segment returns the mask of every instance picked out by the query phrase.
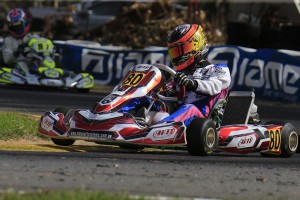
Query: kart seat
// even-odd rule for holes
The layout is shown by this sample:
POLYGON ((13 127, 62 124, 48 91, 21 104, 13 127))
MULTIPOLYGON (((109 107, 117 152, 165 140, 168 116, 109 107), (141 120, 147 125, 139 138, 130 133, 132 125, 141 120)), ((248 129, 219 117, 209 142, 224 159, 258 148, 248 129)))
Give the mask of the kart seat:
POLYGON ((139 109, 138 110, 134 116, 137 121, 143 124, 147 123, 146 122, 146 117, 147 109, 144 107, 142 107, 139 109))
POLYGON ((147 111, 147 110, 144 106, 137 111, 135 115, 135 119, 140 123, 150 125, 156 124, 156 123, 164 118, 169 116, 169 113, 162 111, 147 111))
POLYGON ((221 124, 223 112, 224 105, 226 104, 226 99, 219 99, 215 104, 211 110, 210 114, 209 112, 208 118, 211 118, 214 122, 215 123, 217 128, 219 128, 221 124))
POLYGON ((254 101, 255 95, 252 91, 233 91, 231 92, 230 92, 227 98, 227 102, 225 106, 225 109, 223 113, 223 117, 222 119, 221 126, 223 126, 235 124, 247 124, 249 119, 251 109, 254 105, 254 101))
POLYGON ((209 114, 208 118, 211 118, 214 114, 218 114, 215 112, 219 112, 217 111, 219 110, 223 107, 226 102, 226 99, 219 99, 215 104, 211 110, 211 112, 209 114))
POLYGON ((147 110, 145 107, 142 107, 139 109, 138 110, 135 115, 134 115, 136 119, 146 120, 146 116, 147 110))

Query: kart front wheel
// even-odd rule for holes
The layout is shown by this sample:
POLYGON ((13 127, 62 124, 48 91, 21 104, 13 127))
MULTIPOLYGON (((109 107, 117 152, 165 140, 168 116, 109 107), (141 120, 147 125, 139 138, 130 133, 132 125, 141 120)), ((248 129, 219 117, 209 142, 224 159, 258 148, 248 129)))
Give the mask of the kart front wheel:
POLYGON ((51 138, 52 142, 57 145, 62 146, 69 146, 74 144, 75 142, 75 140, 71 139, 61 139, 51 138))
POLYGON ((187 145, 187 149, 190 154, 196 156, 206 156, 211 155, 217 146, 218 142, 218 135, 216 129, 215 124, 211 119, 201 118, 194 118, 190 124, 187 129, 186 135, 187 145))
POLYGON ((266 124, 273 124, 280 125, 282 126, 281 137, 281 143, 280 145, 281 155, 279 156, 287 158, 290 157, 299 151, 299 137, 295 127, 290 123, 287 123, 279 121, 270 121, 265 123, 266 124))
MULTIPOLYGON (((63 139, 51 138, 52 142, 57 145, 62 146, 69 146, 74 144, 76 140, 70 139, 63 139)), ((55 109, 54 112, 62 113, 66 118, 67 113, 68 113, 72 110, 64 107, 59 107, 55 109)))

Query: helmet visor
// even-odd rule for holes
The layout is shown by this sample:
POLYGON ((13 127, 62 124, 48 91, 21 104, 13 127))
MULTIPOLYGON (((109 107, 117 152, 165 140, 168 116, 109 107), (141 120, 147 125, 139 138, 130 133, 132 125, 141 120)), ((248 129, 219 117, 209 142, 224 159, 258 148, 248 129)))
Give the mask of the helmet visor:
POLYGON ((24 23, 21 21, 17 21, 19 22, 10 22, 8 25, 9 29, 14 32, 16 33, 20 33, 24 31, 24 23))
POLYGON ((186 59, 184 58, 189 56, 187 54, 191 52, 195 49, 196 45, 197 44, 193 41, 186 41, 188 42, 176 44, 169 47, 168 49, 168 53, 170 58, 173 65, 178 65, 186 60, 186 59))

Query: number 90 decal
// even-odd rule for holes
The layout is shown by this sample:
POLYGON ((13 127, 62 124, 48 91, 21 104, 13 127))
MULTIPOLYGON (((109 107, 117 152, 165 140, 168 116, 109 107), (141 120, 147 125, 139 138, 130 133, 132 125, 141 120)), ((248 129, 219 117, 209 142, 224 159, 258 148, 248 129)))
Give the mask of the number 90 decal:
POLYGON ((272 129, 265 132, 269 133, 268 134, 270 139, 269 147, 269 151, 276 152, 280 152, 281 140, 281 130, 279 129, 272 129))
POLYGON ((132 73, 130 74, 129 74, 125 81, 124 80, 123 85, 133 86, 134 87, 138 85, 141 81, 145 75, 144 73, 132 73))

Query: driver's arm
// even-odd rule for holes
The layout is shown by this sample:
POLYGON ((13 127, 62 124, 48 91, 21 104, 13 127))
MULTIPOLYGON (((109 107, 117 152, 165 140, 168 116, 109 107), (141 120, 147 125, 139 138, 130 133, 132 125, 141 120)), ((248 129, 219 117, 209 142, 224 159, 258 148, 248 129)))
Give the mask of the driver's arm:
POLYGON ((200 93, 212 96, 220 93, 221 91, 222 90, 228 88, 230 84, 231 80, 230 73, 228 67, 225 65, 217 65, 211 70, 214 70, 210 77, 209 77, 206 79, 200 80, 202 79, 193 79, 197 81, 197 87, 195 91, 200 93))
POLYGON ((202 74, 203 68, 198 68, 193 74, 188 76, 181 72, 178 72, 175 77, 175 82, 180 86, 186 86, 187 91, 199 92, 200 93, 207 95, 214 95, 218 94, 224 89, 230 86, 231 79, 229 70, 227 66, 223 64, 221 64, 214 66, 215 65, 210 65, 210 67, 206 68, 207 72, 203 73, 202 74))
POLYGON ((12 64, 17 61, 15 60, 17 59, 14 54, 14 52, 17 48, 17 41, 11 37, 5 37, 3 43, 1 47, 1 51, 3 59, 4 64, 8 65, 11 64, 12 64))

